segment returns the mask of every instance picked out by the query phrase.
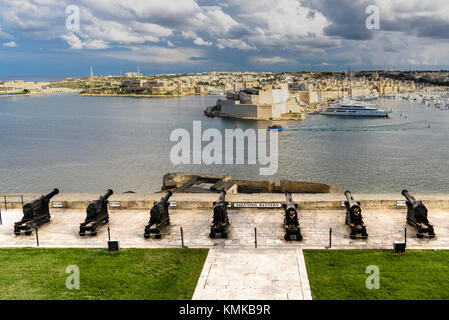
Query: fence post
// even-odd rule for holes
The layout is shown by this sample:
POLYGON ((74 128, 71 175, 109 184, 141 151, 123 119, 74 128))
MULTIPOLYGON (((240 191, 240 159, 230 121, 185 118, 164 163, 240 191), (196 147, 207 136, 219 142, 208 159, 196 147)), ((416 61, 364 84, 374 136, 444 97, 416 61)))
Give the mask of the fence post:
POLYGON ((23 210, 24 202, 23 195, 21 195, 21 198, 22 208, 23 210))
POLYGON ((405 248, 407 244, 407 228, 405 228, 404 231, 404 238, 405 248))
POLYGON ((254 229, 255 231, 254 235, 255 233, 255 248, 257 248, 257 228, 254 229))
POLYGON ((111 239, 110 234, 110 227, 108 227, 107 231, 108 229, 108 241, 112 240, 111 239))
POLYGON ((329 233, 329 249, 331 249, 332 245, 332 228, 330 228, 329 233))
POLYGON ((38 227, 35 228, 36 237, 37 247, 39 247, 39 240, 38 231, 38 227))
POLYGON ((187 248, 184 244, 184 240, 183 229, 184 228, 180 227, 181 239, 182 244, 182 248, 187 248))
POLYGON ((2 221, 1 208, 1 204, 0 206, 0 225, 2 225, 2 221))
POLYGON ((4 198, 5 210, 7 210, 7 204, 6 195, 4 195, 4 198))

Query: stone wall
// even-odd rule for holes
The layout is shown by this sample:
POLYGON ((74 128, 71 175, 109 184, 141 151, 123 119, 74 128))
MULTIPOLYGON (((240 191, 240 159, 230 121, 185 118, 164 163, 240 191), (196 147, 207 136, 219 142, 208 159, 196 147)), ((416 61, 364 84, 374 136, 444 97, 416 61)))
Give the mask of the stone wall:
POLYGON ((232 104, 230 104, 226 103, 222 105, 221 110, 221 115, 226 116, 232 117, 253 118, 257 118, 258 116, 258 108, 256 105, 232 104))
MULTIPOLYGON (((299 203, 301 208, 307 210, 330 210, 341 209, 341 204, 347 198, 341 193, 339 194, 293 194, 293 198, 295 202, 299 203)), ((153 193, 149 194, 113 194, 109 199, 110 202, 120 202, 120 207, 112 207, 111 210, 135 210, 150 209, 155 201, 159 200, 164 195, 161 193, 153 193)), ((404 210, 404 206, 398 205, 397 201, 404 201, 404 197, 400 194, 354 194, 354 198, 361 203, 362 208, 366 209, 381 210, 404 210)), ((213 208, 213 202, 217 200, 217 193, 205 194, 175 193, 170 199, 170 201, 176 201, 178 209, 209 209, 213 208)), ((99 193, 95 194, 59 194, 50 201, 62 201, 62 209, 80 209, 85 210, 88 204, 99 197, 99 193)), ((230 202, 278 202, 283 203, 285 200, 285 195, 281 193, 268 193, 266 194, 228 194, 226 200, 230 202)), ((436 209, 449 209, 449 194, 441 195, 424 195, 416 194, 414 198, 422 200, 429 210, 436 209)), ((0 194, 0 207, 2 210, 9 209, 22 209, 21 195, 17 194, 6 194, 6 206, 4 200, 5 195, 0 194)), ((41 194, 23 194, 24 204, 41 196, 41 194)))

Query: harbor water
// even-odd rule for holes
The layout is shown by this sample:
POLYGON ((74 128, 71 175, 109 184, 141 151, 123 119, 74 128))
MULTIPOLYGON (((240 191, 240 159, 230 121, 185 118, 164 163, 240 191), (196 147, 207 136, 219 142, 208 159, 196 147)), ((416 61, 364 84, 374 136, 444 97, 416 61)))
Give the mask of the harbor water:
POLYGON ((227 129, 265 128, 274 123, 203 117, 203 110, 217 101, 216 96, 197 96, 163 99, 114 97, 88 97, 69 94, 0 98, 0 193, 46 192, 57 186, 63 192, 93 192, 100 193, 109 188, 117 192, 152 192, 160 190, 163 174, 169 171, 226 174, 238 179, 270 180, 278 182, 282 179, 336 184, 355 193, 399 193, 404 187, 415 193, 447 193, 449 189, 449 111, 443 111, 416 101, 386 100, 382 103, 394 112, 389 119, 356 119, 309 115, 305 121, 274 122, 287 128, 279 134, 279 168, 275 176, 259 176, 260 165, 173 165, 170 160, 170 150, 176 143, 169 140, 172 130, 183 128, 191 132, 193 121, 202 121, 202 129, 216 128, 223 132, 227 129))

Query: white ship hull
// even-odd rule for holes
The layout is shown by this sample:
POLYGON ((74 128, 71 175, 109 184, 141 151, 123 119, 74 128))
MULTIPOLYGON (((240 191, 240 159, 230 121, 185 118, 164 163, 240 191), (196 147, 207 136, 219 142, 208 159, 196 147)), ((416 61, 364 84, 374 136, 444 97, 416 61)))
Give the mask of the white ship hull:
POLYGON ((390 111, 382 110, 375 108, 366 106, 362 104, 359 104, 353 101, 346 101, 331 106, 320 114, 327 115, 335 116, 356 117, 388 117, 390 111))
POLYGON ((320 113, 323 115, 339 116, 354 117, 388 117, 389 113, 389 112, 384 111, 370 112, 344 112, 327 111, 320 113))

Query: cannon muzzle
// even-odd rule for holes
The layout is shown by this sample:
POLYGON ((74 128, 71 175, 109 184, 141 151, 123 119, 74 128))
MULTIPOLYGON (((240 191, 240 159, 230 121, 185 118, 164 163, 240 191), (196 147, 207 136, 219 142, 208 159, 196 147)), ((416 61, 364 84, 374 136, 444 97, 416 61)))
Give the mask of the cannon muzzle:
POLYGON ((292 194, 290 192, 286 192, 285 194, 286 198, 286 202, 288 206, 290 204, 294 202, 293 201, 292 194))
POLYGON ((108 200, 109 197, 113 194, 113 190, 109 189, 108 189, 106 193, 105 195, 104 193, 104 195, 100 197, 100 201, 104 202, 104 201, 108 200))
POLYGON ((408 202, 412 203, 416 202, 416 199, 411 195, 410 194, 407 190, 403 190, 402 193, 402 195, 406 198, 408 202))
POLYGON ((166 193, 161 199, 162 202, 168 202, 169 198, 172 196, 172 192, 171 191, 167 191, 166 193))
POLYGON ((349 203, 349 208, 353 208, 357 207, 361 210, 358 202, 355 200, 350 191, 347 191, 344 193, 347 199, 348 205, 349 203))
POLYGON ((346 197, 348 202, 351 202, 351 200, 354 201, 354 199, 351 192, 350 191, 346 191, 344 194, 346 197))
POLYGON ((223 203, 225 202, 226 192, 227 191, 223 190, 220 192, 220 196, 218 202, 217 200, 217 204, 223 203))
POLYGON ((53 191, 43 197, 47 200, 50 200, 52 198, 56 195, 59 194, 59 191, 56 187, 53 191))

